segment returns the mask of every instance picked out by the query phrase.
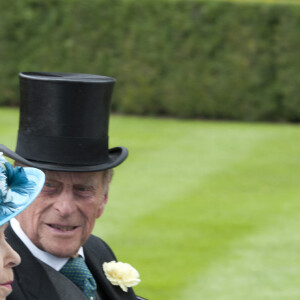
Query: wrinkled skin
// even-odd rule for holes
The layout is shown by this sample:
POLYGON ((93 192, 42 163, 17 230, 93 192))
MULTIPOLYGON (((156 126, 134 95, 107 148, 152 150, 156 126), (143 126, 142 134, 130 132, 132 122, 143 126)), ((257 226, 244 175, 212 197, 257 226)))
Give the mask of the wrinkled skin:
POLYGON ((103 172, 88 172, 84 173, 72 172, 62 172, 46 171, 46 179, 44 187, 39 195, 31 205, 17 217, 22 229, 37 247, 47 252, 59 257, 69 257, 77 254, 79 248, 83 245, 90 235, 93 229, 96 219, 101 216, 107 202, 108 192, 108 184, 104 184, 103 176, 103 172))

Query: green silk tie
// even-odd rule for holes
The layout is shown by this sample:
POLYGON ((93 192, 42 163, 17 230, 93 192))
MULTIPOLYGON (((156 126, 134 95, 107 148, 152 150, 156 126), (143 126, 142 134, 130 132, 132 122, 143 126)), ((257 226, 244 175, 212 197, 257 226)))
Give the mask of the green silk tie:
POLYGON ((63 266, 60 272, 69 279, 83 291, 88 300, 94 300, 96 299, 96 295, 97 285, 93 277, 93 276, 81 256, 79 256, 75 258, 70 258, 67 263, 63 266))

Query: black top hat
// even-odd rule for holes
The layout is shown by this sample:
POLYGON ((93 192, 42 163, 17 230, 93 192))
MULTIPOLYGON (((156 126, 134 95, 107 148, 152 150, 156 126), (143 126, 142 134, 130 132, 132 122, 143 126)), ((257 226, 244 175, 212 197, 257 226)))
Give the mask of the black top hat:
POLYGON ((72 73, 25 72, 19 74, 21 102, 19 128, 16 151, 15 152, 0 144, 0 150, 9 157, 23 164, 47 170, 64 171, 78 171, 82 172, 103 170, 115 167, 126 159, 128 152, 125 147, 119 147, 108 149, 108 133, 110 102, 115 79, 110 77, 95 75, 72 73))

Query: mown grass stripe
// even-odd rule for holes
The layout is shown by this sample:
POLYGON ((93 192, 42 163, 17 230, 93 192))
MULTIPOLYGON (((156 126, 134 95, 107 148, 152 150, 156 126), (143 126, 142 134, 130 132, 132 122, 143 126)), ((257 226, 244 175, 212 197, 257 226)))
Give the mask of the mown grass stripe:
MULTIPOLYGON (((183 289, 181 290, 178 299, 220 299, 225 300, 238 299, 255 300, 262 299, 266 300, 281 299, 300 299, 299 280, 299 269, 300 257, 299 236, 297 228, 299 228, 299 205, 295 209, 296 214, 290 212, 287 214, 283 213, 281 217, 274 218, 273 221, 262 226, 256 232, 236 241, 231 245, 231 249, 222 260, 216 259, 207 271, 199 270, 199 275, 183 289)), ((298 203, 299 194, 296 200, 298 203)))
MULTIPOLYGON (((115 177, 112 183, 109 203, 103 216, 97 222, 94 232, 105 239, 112 247, 121 261, 129 262, 141 272, 142 282, 136 289, 137 293, 149 299, 203 299, 218 300, 299 299, 297 274, 299 263, 300 244, 297 233, 300 223, 300 187, 299 183, 300 165, 300 129, 297 125, 229 123, 191 121, 113 116, 111 120, 110 146, 127 146, 131 152, 128 161, 116 169, 115 177)), ((0 109, 0 136, 2 142, 14 148, 17 128, 17 114, 15 110, 4 110, 0 109)))
MULTIPOLYGON (((122 256, 134 261, 142 261, 144 280, 144 287, 140 288, 142 293, 150 295, 156 299, 173 299, 179 296, 178 286, 183 287, 190 282, 194 282, 200 269, 200 274, 205 274, 217 260, 222 266, 222 259, 231 251, 232 245, 257 231, 260 225, 263 229, 269 218, 280 213, 282 209, 282 200, 288 196, 292 189, 293 193, 298 194, 294 187, 295 180, 285 178, 289 173, 290 161, 280 162, 279 157, 290 149, 290 143, 286 143, 280 148, 281 142, 287 142, 292 135, 298 133, 298 128, 286 126, 279 127, 266 125, 245 127, 234 124, 213 124, 205 131, 209 137, 210 143, 205 142, 206 150, 201 161, 201 171, 195 172, 199 179, 198 185, 185 185, 186 195, 173 196, 171 201, 161 201, 158 210, 147 213, 148 204, 145 204, 144 216, 131 220, 131 224, 124 225, 127 232, 121 237, 117 234, 108 235, 116 245, 123 245, 122 256), (233 128, 226 132, 225 125, 233 128), (210 128, 220 132, 213 137, 214 131, 210 128), (281 171, 273 174, 277 167, 281 171), (290 186, 280 184, 290 182, 290 186)), ((196 285, 192 285, 193 295, 192 299, 199 299, 200 292, 196 285)), ((144 191, 144 202, 149 198, 148 193, 144 191)), ((188 170, 179 166, 181 174, 188 170)), ((294 164, 294 157, 291 152, 289 156, 294 164)), ((136 201, 129 196, 130 202, 136 201)), ((150 196, 156 193, 154 189, 150 196)), ((294 151, 298 152, 295 146, 294 151)))

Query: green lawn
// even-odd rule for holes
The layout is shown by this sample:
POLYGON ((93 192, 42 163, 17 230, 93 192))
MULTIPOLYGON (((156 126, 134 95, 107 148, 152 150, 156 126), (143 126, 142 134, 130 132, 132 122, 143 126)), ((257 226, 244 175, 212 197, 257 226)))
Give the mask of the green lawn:
MULTIPOLYGON (((200 299, 211 300, 291 300, 300 299, 299 279, 300 275, 300 194, 300 127, 296 125, 253 124, 243 123, 191 121, 113 116, 110 125, 110 146, 127 146, 131 152, 128 160, 115 170, 115 176, 111 186, 110 199, 104 215, 98 220, 94 233, 102 237, 112 246, 120 261, 128 262, 140 270, 142 282, 135 289, 137 293, 151 300, 196 300, 200 299)), ((18 120, 16 111, 0 109, 0 141, 14 147, 18 120)))

